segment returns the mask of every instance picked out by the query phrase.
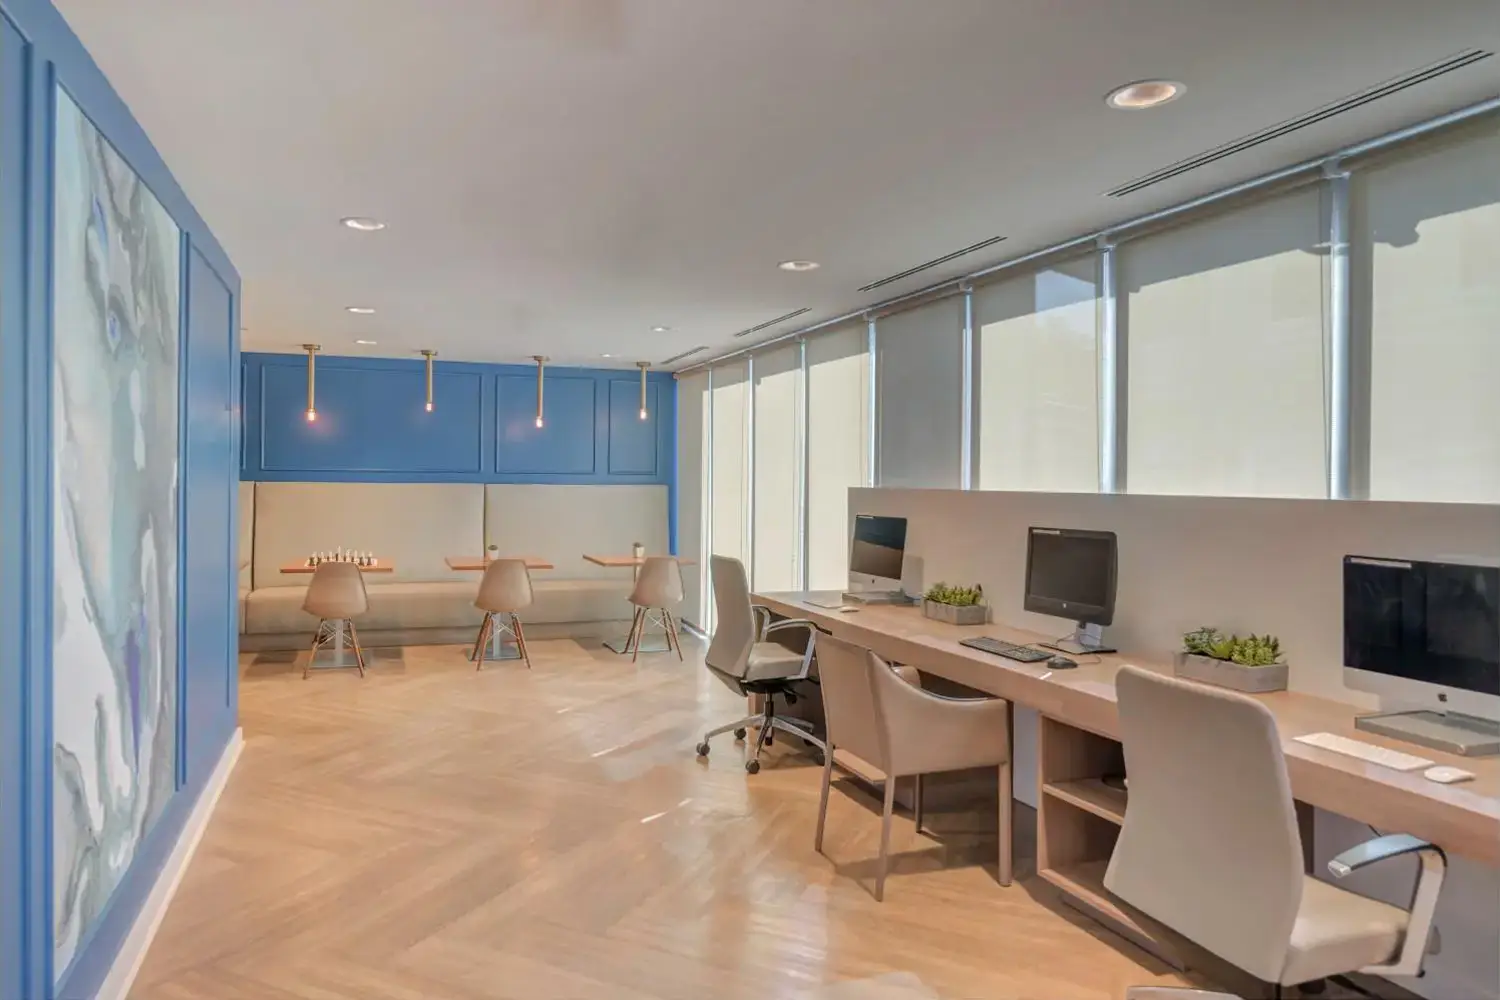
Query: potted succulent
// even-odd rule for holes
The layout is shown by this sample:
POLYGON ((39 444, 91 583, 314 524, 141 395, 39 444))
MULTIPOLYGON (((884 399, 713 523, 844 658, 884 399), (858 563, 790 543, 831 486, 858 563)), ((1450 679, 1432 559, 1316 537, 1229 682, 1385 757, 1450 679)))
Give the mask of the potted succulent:
POLYGON ((1288 669, 1277 638, 1272 635, 1227 636, 1215 627, 1201 627, 1183 634, 1183 649, 1175 655, 1174 666, 1177 675, 1242 692, 1257 693, 1286 690, 1288 669))
POLYGON ((982 588, 977 584, 972 587, 952 586, 939 582, 927 590, 923 604, 923 612, 926 617, 958 625, 983 624, 988 620, 988 608, 984 605, 982 588))

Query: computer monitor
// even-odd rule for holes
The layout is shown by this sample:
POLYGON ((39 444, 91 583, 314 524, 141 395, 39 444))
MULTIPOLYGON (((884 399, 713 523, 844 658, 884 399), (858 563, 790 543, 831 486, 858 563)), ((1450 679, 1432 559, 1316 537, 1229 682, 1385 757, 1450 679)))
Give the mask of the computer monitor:
POLYGON ((1384 710, 1411 709, 1458 713, 1483 720, 1500 721, 1500 567, 1349 555, 1343 561, 1344 679, 1348 687, 1381 695, 1384 710))
POLYGON ((1077 624, 1072 640, 1047 645, 1070 652, 1109 652, 1102 642, 1102 627, 1112 623, 1115 603, 1117 568, 1117 538, 1113 532, 1062 528, 1031 527, 1028 536, 1024 601, 1024 610, 1074 620, 1077 624))
POLYGON ((907 518, 858 514, 854 519, 849 565, 850 591, 899 592, 901 587, 907 528, 907 518))

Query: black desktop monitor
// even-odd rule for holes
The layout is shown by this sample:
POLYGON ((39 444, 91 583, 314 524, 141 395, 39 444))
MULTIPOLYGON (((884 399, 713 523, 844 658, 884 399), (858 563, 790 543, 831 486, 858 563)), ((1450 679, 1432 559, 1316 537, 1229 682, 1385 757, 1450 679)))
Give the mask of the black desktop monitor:
POLYGON ((1028 611, 1074 620, 1083 626, 1106 626, 1112 623, 1115 601, 1117 566, 1117 540, 1114 532, 1038 527, 1031 527, 1028 536, 1024 608, 1028 611))
POLYGON ((860 514, 855 516, 850 554, 849 570, 854 583, 876 586, 889 583, 898 590, 901 582, 907 527, 906 518, 860 514))

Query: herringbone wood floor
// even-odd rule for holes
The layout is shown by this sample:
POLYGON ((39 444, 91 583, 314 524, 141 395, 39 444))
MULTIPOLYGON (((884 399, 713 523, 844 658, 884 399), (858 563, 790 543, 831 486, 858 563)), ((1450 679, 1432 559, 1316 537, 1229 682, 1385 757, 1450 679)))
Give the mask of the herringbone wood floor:
POLYGON ((832 797, 826 859, 812 850, 819 772, 805 756, 780 748, 758 776, 745 775, 743 749, 722 736, 705 762, 692 754, 701 730, 743 714, 744 702, 708 677, 690 640, 686 664, 666 654, 644 655, 637 666, 588 642, 534 641, 534 670, 514 663, 490 664, 478 674, 454 646, 381 650, 367 679, 348 671, 300 677, 301 653, 242 656, 241 714, 247 747, 130 996, 138 1000, 538 1000, 604 998, 611 1000, 917 1000, 979 998, 1114 1000, 1131 984, 1180 982, 1155 961, 1059 904, 1050 888, 1032 876, 1032 815, 1017 811, 1018 884, 1003 890, 994 882, 994 800, 933 815, 934 836, 915 836, 908 816, 896 821, 894 872, 882 905, 867 891, 879 829, 878 804, 847 781, 832 797))

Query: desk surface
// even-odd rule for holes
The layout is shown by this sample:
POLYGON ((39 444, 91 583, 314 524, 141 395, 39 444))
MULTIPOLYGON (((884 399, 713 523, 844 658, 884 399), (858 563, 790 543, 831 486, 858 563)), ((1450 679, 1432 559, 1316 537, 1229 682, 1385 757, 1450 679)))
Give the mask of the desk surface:
MULTIPOLYGON (((314 573, 317 567, 306 565, 305 561, 299 561, 280 566, 280 572, 287 574, 301 574, 310 575, 314 573)), ((394 565, 386 560, 380 560, 377 565, 357 567, 364 573, 390 573, 394 571, 394 565)), ((333 559, 328 562, 335 562, 333 559)))
MULTIPOLYGON (((612 568, 629 568, 642 566, 649 556, 637 557, 626 555, 621 556, 611 555, 583 554, 583 560, 600 566, 612 568)), ((676 557, 680 565, 694 565, 696 561, 689 558, 676 557)))
MULTIPOLYGON (((458 571, 484 571, 492 560, 480 555, 451 555, 445 557, 445 562, 449 568, 458 571)), ((528 570, 551 570, 556 568, 551 562, 539 557, 531 556, 496 556, 495 559, 502 558, 516 558, 524 560, 528 570)))
MULTIPOLYGON (((1295 797, 1308 804, 1371 824, 1383 832, 1405 832, 1427 839, 1450 851, 1493 866, 1500 866, 1500 758, 1464 758, 1354 730, 1355 706, 1298 693, 1280 692, 1255 696, 1274 712, 1282 738, 1295 797), (1424 778, 1421 772, 1400 772, 1291 741, 1293 737, 1323 730, 1413 753, 1475 773, 1475 780, 1445 786, 1424 778)), ((984 626, 954 626, 924 618, 919 608, 869 605, 849 614, 807 603, 809 599, 838 601, 837 593, 756 593, 752 599, 781 615, 810 620, 831 634, 869 648, 883 656, 1036 710, 1056 720, 1118 740, 1119 734, 1114 676, 1125 663, 1170 674, 1171 666, 1127 655, 1108 655, 1074 669, 1053 672, 1043 663, 1018 663, 961 646, 958 640, 985 634, 1018 643, 1033 643, 1049 637, 992 623, 984 626)))

